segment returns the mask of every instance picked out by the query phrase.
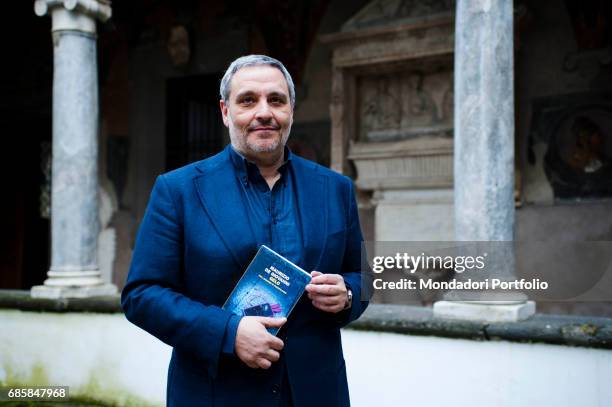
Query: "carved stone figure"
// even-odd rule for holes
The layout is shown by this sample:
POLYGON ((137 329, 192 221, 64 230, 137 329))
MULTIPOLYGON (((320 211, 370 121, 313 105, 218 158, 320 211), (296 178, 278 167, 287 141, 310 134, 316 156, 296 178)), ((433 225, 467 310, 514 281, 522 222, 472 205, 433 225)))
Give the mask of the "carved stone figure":
POLYGON ((174 66, 178 67, 186 65, 189 61, 190 57, 190 47, 189 34, 184 26, 176 26, 171 29, 170 36, 168 41, 167 48, 171 60, 174 66))
POLYGON ((364 141, 389 141, 406 139, 436 133, 440 133, 442 128, 450 129, 452 125, 452 108, 453 104, 452 85, 452 74, 450 70, 435 72, 414 72, 408 71, 383 75, 369 76, 362 77, 358 86, 360 121, 360 139, 364 141))

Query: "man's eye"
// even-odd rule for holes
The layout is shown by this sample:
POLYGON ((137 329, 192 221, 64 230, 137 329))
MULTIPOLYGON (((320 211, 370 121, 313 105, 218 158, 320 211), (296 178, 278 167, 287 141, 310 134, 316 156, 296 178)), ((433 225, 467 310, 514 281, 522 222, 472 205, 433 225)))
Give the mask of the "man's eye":
POLYGON ((280 105, 284 103, 283 99, 279 98, 274 98, 270 99, 269 103, 277 105, 280 105))
POLYGON ((240 104, 247 105, 253 104, 255 102, 254 98, 248 97, 240 100, 240 104))

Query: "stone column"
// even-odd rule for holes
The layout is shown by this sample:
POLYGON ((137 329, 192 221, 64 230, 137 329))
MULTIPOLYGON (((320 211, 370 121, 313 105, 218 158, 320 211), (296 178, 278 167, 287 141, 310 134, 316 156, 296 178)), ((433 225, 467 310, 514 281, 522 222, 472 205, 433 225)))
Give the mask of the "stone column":
POLYGON ((110 2, 102 0, 36 0, 34 7, 37 16, 51 15, 54 53, 53 102, 53 122, 51 222, 51 266, 44 285, 33 287, 30 294, 34 297, 58 298, 69 297, 87 297, 113 294, 117 292, 116 287, 102 281, 98 265, 97 252, 99 228, 98 211, 98 94, 96 32, 96 19, 106 21, 111 15, 110 2))
MULTIPOLYGON (((455 237, 456 241, 505 242, 488 245, 496 253, 489 257, 492 277, 508 280, 514 280, 515 271, 512 244, 514 237, 514 108, 513 69, 513 2, 509 0, 457 0, 455 40, 454 101, 454 169, 455 237)), ((523 294, 514 292, 504 300, 504 293, 487 293, 482 296, 482 301, 441 301, 434 304, 434 315, 442 317, 476 319, 494 321, 509 321, 523 319, 533 314, 535 310, 534 302, 526 302, 523 294)))

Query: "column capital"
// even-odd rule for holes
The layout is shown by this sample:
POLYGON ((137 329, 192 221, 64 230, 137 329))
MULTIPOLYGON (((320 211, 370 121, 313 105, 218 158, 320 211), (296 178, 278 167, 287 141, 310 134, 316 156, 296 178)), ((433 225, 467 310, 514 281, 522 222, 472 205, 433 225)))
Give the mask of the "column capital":
POLYGON ((108 20, 112 14, 111 4, 109 0, 36 0, 34 4, 34 12, 39 16, 51 15, 52 19, 52 32, 66 30, 79 31, 92 34, 96 33, 96 19, 104 22, 108 20))

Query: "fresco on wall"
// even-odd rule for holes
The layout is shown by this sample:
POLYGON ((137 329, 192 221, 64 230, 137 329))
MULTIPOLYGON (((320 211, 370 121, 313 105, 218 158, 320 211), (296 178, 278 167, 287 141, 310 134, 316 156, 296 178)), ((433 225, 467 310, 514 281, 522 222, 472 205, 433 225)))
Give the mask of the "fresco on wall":
POLYGON ((555 199, 570 200, 595 199, 612 197, 612 95, 586 93, 585 94, 561 95, 542 99, 535 102, 533 107, 534 113, 529 139, 529 162, 533 165, 542 166, 548 182, 552 187, 555 199), (543 160, 535 163, 533 147, 542 142, 546 147, 543 160))
POLYGON ((612 145, 611 141, 612 119, 612 111, 596 108, 585 108, 572 113, 560 121, 556 132, 552 135, 544 163, 547 176, 557 198, 583 198, 612 196, 612 145))

